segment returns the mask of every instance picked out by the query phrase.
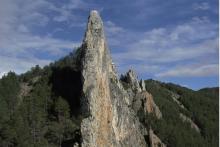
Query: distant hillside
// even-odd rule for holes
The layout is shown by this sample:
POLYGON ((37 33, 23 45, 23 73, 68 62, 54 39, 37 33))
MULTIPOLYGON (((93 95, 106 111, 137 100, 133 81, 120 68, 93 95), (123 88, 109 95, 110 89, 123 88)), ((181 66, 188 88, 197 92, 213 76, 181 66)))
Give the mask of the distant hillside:
POLYGON ((215 99, 219 97, 219 87, 215 87, 211 88, 204 88, 197 91, 201 93, 202 93, 208 97, 211 97, 215 99))
POLYGON ((158 120, 150 119, 152 126, 156 130, 156 134, 169 146, 202 146, 206 147, 213 146, 218 146, 218 129, 219 99, 218 95, 219 91, 219 88, 206 88, 196 91, 170 83, 163 83, 158 81, 152 80, 145 80, 146 88, 153 96, 156 103, 159 107, 162 112, 163 116, 163 120, 158 120), (180 116, 180 113, 191 119, 198 127, 200 131, 199 132, 190 125, 190 123, 183 123, 183 122, 180 116))

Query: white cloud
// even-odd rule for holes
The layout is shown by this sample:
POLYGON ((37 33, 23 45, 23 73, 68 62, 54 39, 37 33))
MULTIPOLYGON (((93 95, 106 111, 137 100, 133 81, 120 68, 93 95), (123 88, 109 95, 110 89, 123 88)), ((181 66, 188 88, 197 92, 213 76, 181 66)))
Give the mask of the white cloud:
POLYGON ((156 74, 156 77, 196 77, 213 76, 218 76, 218 73, 219 69, 218 64, 209 64, 207 65, 193 66, 191 65, 187 66, 183 66, 177 67, 173 69, 171 69, 167 71, 156 74))
MULTIPOLYGON (((149 67, 154 66, 161 67, 155 71, 154 70, 154 74, 160 72, 166 68, 172 65, 178 65, 186 62, 193 64, 197 63, 207 62, 206 64, 217 63, 218 47, 218 26, 209 21, 209 19, 205 17, 195 17, 190 21, 180 25, 170 27, 158 28, 153 29, 144 33, 142 33, 143 35, 131 32, 125 34, 124 38, 132 37, 134 36, 139 39, 134 41, 126 42, 121 41, 123 37, 119 38, 115 37, 114 39, 120 41, 123 47, 128 49, 123 51, 113 53, 113 57, 118 65, 122 65, 125 63, 140 65, 144 65, 149 67)), ((144 68, 138 70, 139 73, 143 72, 144 68)), ((119 71, 124 71, 124 67, 120 66, 119 68, 123 68, 119 71)), ((205 77, 208 74, 204 74, 205 77)))
POLYGON ((116 68, 120 70, 117 72, 122 73, 124 73, 128 71, 128 69, 131 69, 135 71, 138 71, 139 74, 147 74, 145 73, 150 74, 152 74, 159 71, 161 69, 160 66, 156 65, 152 65, 144 64, 138 63, 140 64, 116 64, 120 66, 116 66, 116 68))
POLYGON ((29 25, 33 25, 42 26, 46 26, 48 24, 49 20, 48 16, 45 15, 38 12, 32 12, 34 13, 25 14, 25 16, 24 18, 23 16, 21 21, 26 24, 27 22, 28 24, 29 25))
POLYGON ((203 3, 197 3, 193 4, 193 9, 196 10, 206 10, 210 9, 210 5, 206 2, 201 2, 203 3))
POLYGON ((36 65, 40 65, 41 67, 45 65, 46 65, 51 62, 51 60, 47 60, 39 59, 34 57, 24 58, 17 58, 13 56, 12 57, 8 56, 0 56, 0 62, 1 64, 0 69, 0 73, 6 73, 10 71, 16 71, 17 74, 23 73, 23 72, 28 70, 32 67, 36 65))
POLYGON ((78 43, 66 40, 63 40, 49 36, 44 36, 44 37, 32 33, 34 26, 43 27, 48 24, 50 18, 46 14, 42 13, 49 8, 52 4, 44 0, 37 0, 39 1, 29 0, 16 1, 10 0, 1 0, 0 3, 0 73, 4 73, 12 70, 16 72, 16 73, 20 73, 24 72, 31 67, 37 64, 42 65, 48 64, 51 60, 40 59, 36 55, 39 53, 44 53, 47 57, 59 55, 60 56, 64 55, 67 51, 71 51, 74 46, 78 45, 78 43))
POLYGON ((23 33, 28 33, 29 31, 29 29, 27 28, 28 27, 23 24, 20 24, 17 29, 18 32, 23 33))
POLYGON ((71 0, 66 3, 60 3, 60 5, 58 6, 52 5, 48 8, 51 10, 57 13, 59 13, 53 17, 53 20, 57 22, 68 22, 70 27, 75 27, 75 26, 79 27, 84 26, 84 23, 79 23, 79 16, 75 14, 75 11, 84 10, 86 11, 87 10, 91 7, 92 7, 92 5, 87 3, 82 0, 71 0))
POLYGON ((63 6, 63 7, 67 9, 73 10, 74 9, 84 9, 84 10, 89 8, 91 6, 83 0, 69 0, 71 1, 63 6))
POLYGON ((121 33, 125 31, 122 27, 118 26, 114 23, 111 21, 107 21, 103 24, 105 25, 105 29, 108 35, 118 35, 116 34, 121 33))
POLYGON ((4 76, 8 75, 7 74, 7 72, 0 72, 0 79, 4 76))
MULTIPOLYGON (((157 28, 143 32, 135 32, 131 30, 127 30, 111 21, 104 22, 106 34, 110 45, 121 49, 113 53, 113 57, 117 65, 119 65, 120 71, 124 71, 133 66, 139 73, 143 72, 158 73, 166 73, 174 69, 169 69, 174 63, 175 67, 180 66, 178 62, 188 62, 189 64, 200 63, 204 60, 208 63, 204 65, 210 65, 217 62, 218 46, 218 26, 214 24, 206 17, 193 17, 192 20, 176 26, 157 28)), ((65 4, 60 1, 60 6, 45 0, 0 0, 0 73, 8 71, 12 69, 19 73, 23 72, 35 64, 44 65, 51 61, 49 60, 35 58, 35 53, 42 52, 48 53, 48 55, 62 55, 67 52, 65 50, 70 50, 79 44, 71 41, 67 41, 52 37, 52 35, 42 37, 33 33, 33 27, 46 27, 50 21, 63 22, 67 22, 69 27, 80 27, 85 26, 85 18, 81 24, 80 16, 75 14, 75 11, 80 10, 86 11, 92 7, 92 5, 80 0, 72 0, 65 4), (49 17, 48 11, 56 14, 49 17)), ((204 4, 194 6, 194 8, 202 10, 209 9, 208 3, 202 3, 204 4)), ((187 74, 190 75, 196 75, 205 68, 200 67, 194 74, 187 74)), ((51 33, 62 31, 62 29, 58 29, 51 33)), ((202 75, 205 76, 212 73, 208 73, 202 75)), ((182 72, 186 74, 188 72, 182 72)))
POLYGON ((125 34, 129 33, 127 32, 126 31, 123 27, 118 26, 118 25, 111 21, 107 21, 105 22, 104 23, 105 33, 107 38, 110 45, 113 46, 119 45, 123 42, 121 41, 127 41, 125 36, 126 36, 125 34))

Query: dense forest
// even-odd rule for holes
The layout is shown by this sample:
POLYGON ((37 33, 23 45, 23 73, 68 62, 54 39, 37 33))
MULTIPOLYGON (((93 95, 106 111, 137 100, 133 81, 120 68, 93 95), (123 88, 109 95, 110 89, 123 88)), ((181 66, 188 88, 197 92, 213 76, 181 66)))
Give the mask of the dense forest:
POLYGON ((24 74, 20 75, 16 75, 14 72, 10 72, 0 80, 0 146, 3 147, 42 147, 63 146, 67 147, 72 145, 75 142, 80 142, 80 123, 81 117, 79 112, 80 82, 79 73, 76 66, 74 53, 70 55, 54 63, 44 67, 43 69, 37 66, 24 74))
POLYGON ((145 80, 146 88, 154 97, 155 102, 156 102, 163 114, 163 118, 159 120, 156 119, 152 116, 147 116, 141 121, 147 124, 151 124, 151 126, 155 131, 155 132, 168 146, 179 147, 184 147, 189 146, 193 147, 197 146, 202 147, 217 147, 219 139, 218 135, 219 125, 218 127, 219 102, 218 93, 219 88, 207 88, 196 91, 170 83, 163 83, 158 81, 152 80, 145 80), (190 124, 185 122, 181 120, 180 113, 186 116, 189 118, 198 126, 199 130, 193 129, 190 124), (173 96, 177 96, 179 104, 172 99, 173 96))
MULTIPOLYGON (((18 76, 14 72, 10 72, 0 80, 0 147, 6 147, 69 147, 76 143, 80 143, 81 139, 80 130, 80 124, 83 117, 80 112, 81 85, 80 80, 79 64, 77 59, 76 52, 69 55, 60 60, 42 68, 38 66, 34 67, 29 71, 18 76)), ((218 147, 218 92, 218 88, 207 88, 195 91, 170 83, 164 83, 152 80, 145 80, 146 88, 153 96, 156 103, 162 112, 163 118, 158 120, 152 115, 145 116, 141 113, 138 114, 141 121, 145 126, 152 127, 155 132, 168 147, 218 147), (199 130, 193 129, 188 122, 181 121, 180 113, 189 118, 198 126, 199 130), (172 95, 177 96, 179 104, 172 99, 172 95)))

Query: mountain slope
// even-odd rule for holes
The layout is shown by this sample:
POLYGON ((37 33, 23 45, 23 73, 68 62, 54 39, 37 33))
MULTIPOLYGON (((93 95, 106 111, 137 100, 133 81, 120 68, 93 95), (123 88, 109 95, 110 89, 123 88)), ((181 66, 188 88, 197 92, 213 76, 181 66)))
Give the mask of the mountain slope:
POLYGON ((196 91, 170 83, 163 83, 158 81, 150 80, 145 80, 146 88, 153 96, 157 105, 158 105, 161 110, 163 114, 163 120, 158 120, 150 119, 152 126, 156 131, 156 132, 161 139, 170 146, 205 146, 203 147, 212 146, 218 146, 218 101, 218 88, 212 89, 208 89, 196 91), (195 124, 200 130, 199 131, 192 127, 192 124, 188 122, 188 124, 181 119, 180 114, 183 114, 195 124), (178 103, 172 98, 176 96, 179 103, 178 103), (210 94, 214 92, 214 94, 210 94))

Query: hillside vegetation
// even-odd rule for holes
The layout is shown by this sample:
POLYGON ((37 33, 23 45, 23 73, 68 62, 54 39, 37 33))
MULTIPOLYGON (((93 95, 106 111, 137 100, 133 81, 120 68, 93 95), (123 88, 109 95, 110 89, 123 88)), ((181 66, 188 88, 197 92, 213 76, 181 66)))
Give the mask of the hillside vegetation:
POLYGON ((155 118, 151 116, 147 116, 145 121, 151 124, 156 133, 168 146, 179 147, 193 146, 216 147, 218 146, 218 129, 219 131, 218 121, 219 107, 218 88, 207 88, 196 91, 170 83, 163 83, 158 81, 152 80, 145 80, 146 88, 153 96, 156 103, 159 107, 163 115, 163 119, 159 120, 153 119, 155 118), (181 119, 180 114, 183 114, 190 119, 199 127, 200 131, 196 131, 196 129, 192 128, 190 123, 185 122, 181 119), (173 96, 178 100, 179 104, 173 100, 173 96))
POLYGON ((80 123, 81 117, 79 112, 80 82, 79 73, 76 66, 74 53, 48 66, 45 66, 42 70, 38 65, 29 71, 19 76, 12 72, 9 73, 0 80, 0 147, 41 147, 63 146, 67 147, 73 145, 74 142, 80 142, 80 123))
MULTIPOLYGON (((54 147, 58 146, 67 147, 72 146, 76 143, 80 143, 81 139, 80 128, 80 124, 83 117, 80 114, 80 101, 82 84, 80 80, 79 64, 75 54, 71 54, 62 59, 43 68, 36 66, 26 73, 18 76, 14 72, 10 72, 0 80, 0 147, 54 147)), ((218 147, 218 88, 207 88, 195 91, 170 83, 164 83, 152 80, 145 80, 146 90, 152 94, 155 102, 160 109, 163 115, 162 119, 157 119, 152 115, 145 116, 141 113, 138 114, 141 121, 147 128, 152 127, 154 131, 168 147, 218 147), (180 114, 182 114, 194 122, 198 126, 199 130, 192 128, 191 124, 181 119, 180 114), (174 98, 178 99, 175 102, 174 98)))

